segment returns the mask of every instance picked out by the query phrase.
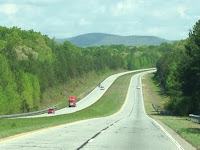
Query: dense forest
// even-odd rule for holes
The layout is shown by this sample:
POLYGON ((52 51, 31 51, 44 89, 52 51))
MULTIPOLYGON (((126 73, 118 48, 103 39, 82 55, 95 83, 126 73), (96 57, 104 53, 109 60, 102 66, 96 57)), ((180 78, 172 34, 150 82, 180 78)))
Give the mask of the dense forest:
POLYGON ((41 109, 41 103, 50 101, 52 99, 45 99, 43 95, 50 88, 58 86, 64 83, 68 83, 92 72, 102 72, 108 70, 113 70, 121 68, 128 70, 143 68, 154 67, 159 58, 170 51, 169 44, 164 43, 159 46, 142 46, 138 47, 119 45, 80 48, 68 42, 61 44, 56 43, 55 41, 47 36, 32 30, 26 31, 16 27, 8 28, 4 27, 0 27, 0 107, 1 105, 0 114, 10 114, 33 111, 41 109))
POLYGON ((139 46, 139 47, 120 45, 84 47, 78 47, 68 42, 61 44, 56 43, 55 41, 47 36, 32 30, 26 31, 16 27, 9 28, 5 27, 0 27, 0 107, 1 105, 0 114, 10 114, 34 111, 41 109, 41 105, 44 101, 47 102, 52 100, 50 99, 45 99, 44 94, 48 89, 67 83, 82 77, 92 72, 98 73, 110 70, 122 69, 129 70, 152 67, 157 67, 155 78, 160 84, 166 95, 170 97, 170 99, 165 105, 166 109, 177 115, 188 115, 189 113, 200 114, 200 30, 200 19, 189 33, 189 37, 185 40, 174 42, 171 44, 163 43, 159 46, 139 46))
POLYGON ((179 115, 187 115, 191 113, 196 114, 200 114, 200 20, 194 25, 193 29, 189 33, 189 38, 173 44, 171 46, 172 51, 169 53, 161 57, 157 64, 157 72, 155 78, 159 81, 167 96, 170 96, 170 101, 166 103, 165 107, 169 110, 174 114, 179 115))

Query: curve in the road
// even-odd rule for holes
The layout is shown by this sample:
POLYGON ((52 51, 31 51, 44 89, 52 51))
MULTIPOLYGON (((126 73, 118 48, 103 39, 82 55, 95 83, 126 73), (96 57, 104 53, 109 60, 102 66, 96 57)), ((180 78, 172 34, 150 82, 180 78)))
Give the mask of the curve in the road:
POLYGON ((92 119, 75 123, 63 125, 62 126, 53 128, 49 130, 45 130, 41 132, 37 132, 37 134, 33 134, 5 142, 0 143, 0 150, 12 149, 19 150, 28 148, 30 150, 40 149, 45 150, 45 149, 52 150, 57 149, 64 150, 68 149, 72 150, 79 149, 83 149, 102 150, 106 149, 113 150, 134 150, 132 149, 141 150, 155 150, 159 149, 166 150, 177 150, 182 148, 177 146, 155 122, 146 115, 144 110, 142 93, 142 89, 135 88, 139 85, 141 87, 140 79, 140 75, 145 73, 140 73, 133 76, 129 87, 129 91, 127 96, 126 103, 121 111, 114 115, 108 117, 92 119))
POLYGON ((77 111, 79 111, 88 107, 95 103, 96 101, 100 99, 107 90, 117 78, 123 75, 136 72, 142 71, 155 70, 155 68, 150 68, 146 69, 142 69, 130 71, 120 73, 112 75, 105 79, 101 84, 106 89, 102 90, 98 87, 97 87, 85 97, 77 103, 77 107, 72 107, 74 108, 68 107, 58 110, 53 114, 48 114, 48 113, 37 115, 28 116, 22 117, 17 117, 20 118, 31 118, 44 117, 48 117, 53 116, 66 114, 73 113, 77 111))

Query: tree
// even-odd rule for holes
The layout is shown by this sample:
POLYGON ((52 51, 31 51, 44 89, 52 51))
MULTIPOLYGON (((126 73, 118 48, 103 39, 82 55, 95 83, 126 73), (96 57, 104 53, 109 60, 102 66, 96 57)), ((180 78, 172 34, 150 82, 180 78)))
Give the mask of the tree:
POLYGON ((19 98, 20 98, 18 93, 17 92, 17 86, 15 81, 11 70, 6 59, 3 55, 0 54, 0 95, 2 96, 0 100, 1 106, 0 113, 8 114, 13 113, 19 112, 19 98))
POLYGON ((193 30, 190 31, 188 39, 180 42, 175 42, 172 46, 173 51, 171 53, 167 54, 158 61, 157 66, 157 71, 156 76, 160 81, 164 88, 166 94, 170 96, 171 100, 166 104, 166 108, 170 110, 177 115, 187 115, 190 113, 200 114, 200 57, 200 20, 194 25, 193 30))
POLYGON ((188 59, 187 60, 183 60, 184 64, 182 68, 183 72, 184 72, 185 76, 183 76, 183 91, 185 99, 185 101, 189 101, 190 103, 190 107, 188 111, 188 113, 196 113, 200 114, 200 71, 200 20, 196 22, 196 23, 194 26, 192 31, 190 31, 189 35, 189 39, 186 45, 186 53, 188 57, 188 59), (188 61, 187 62, 187 63, 184 62, 188 61))

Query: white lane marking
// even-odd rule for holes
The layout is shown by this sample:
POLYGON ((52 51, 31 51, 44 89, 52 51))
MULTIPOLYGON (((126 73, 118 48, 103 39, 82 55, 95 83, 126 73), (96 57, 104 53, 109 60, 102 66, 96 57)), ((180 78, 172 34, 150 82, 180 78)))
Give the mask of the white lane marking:
MULTIPOLYGON (((39 130, 32 131, 30 132, 24 133, 17 135, 12 136, 5 139, 1 139, 0 142, 1 143, 3 143, 11 141, 27 136, 31 135, 45 131, 46 131, 56 128, 64 126, 67 126, 73 124, 79 123, 84 121, 93 120, 101 118, 105 118, 103 117, 97 117, 99 118, 95 118, 89 119, 81 120, 69 123, 67 123, 51 127, 39 129, 39 130)), ((105 116, 108 117, 112 117, 118 114, 122 111, 126 104, 128 100, 129 92, 130 94, 131 85, 133 78, 133 76, 135 76, 134 74, 131 79, 131 81, 130 81, 128 90, 125 101, 121 108, 120 109, 120 110, 113 114, 109 116, 105 116)))
MULTIPOLYGON (((56 128, 67 126, 74 124, 75 124, 86 121, 91 120, 99 119, 101 118, 105 118, 103 117, 99 117, 97 118, 87 119, 83 120, 79 120, 74 122, 61 124, 62 125, 58 125, 51 127, 44 128, 28 132, 15 135, 8 137, 4 139, 0 139, 0 143, 4 143, 18 139, 28 136, 39 133, 44 131, 48 131, 53 129, 56 128)), ((129 84, 129 86, 125 101, 121 108, 120 109, 120 110, 113 114, 109 116, 105 116, 108 117, 112 117, 120 113, 124 108, 128 100, 129 95, 131 87, 131 85, 133 78, 136 75, 133 75, 129 84)), ((130 71, 130 73, 135 73, 136 71, 136 73, 140 71, 145 71, 153 69, 156 69, 154 68, 148 68, 150 69, 145 69, 130 71)), ((125 74, 127 74, 126 72, 125 74)))
POLYGON ((94 141, 94 139, 91 139, 87 142, 90 143, 94 141))
POLYGON ((120 109, 121 110, 119 110, 115 113, 109 116, 110 117, 116 116, 117 115, 122 112, 122 111, 126 105, 128 101, 129 95, 131 94, 129 94, 131 91, 131 85, 133 84, 131 84, 133 80, 133 78, 136 74, 132 76, 130 81, 129 84, 128 91, 126 95, 125 101, 120 109))
MULTIPOLYGON (((53 127, 49 127, 36 130, 24 133, 19 134, 5 138, 6 139, 0 139, 0 143, 4 143, 18 139, 31 135, 32 135, 42 132, 47 131, 61 127, 69 126, 72 125, 80 123, 91 119, 87 119, 85 120, 81 120, 73 122, 63 124, 54 126, 53 127)), ((94 120, 97 119, 99 118, 94 118, 94 120)))
MULTIPOLYGON (((67 108, 68 109, 64 108, 56 111, 58 112, 52 116, 55 116, 60 115, 73 113, 77 111, 79 111, 86 108, 90 106, 100 99, 107 90, 116 80, 118 78, 123 75, 129 74, 132 73, 136 73, 142 71, 146 71, 151 70, 156 68, 148 68, 146 69, 141 69, 129 71, 118 73, 110 76, 105 79, 102 83, 103 84, 105 84, 105 82, 109 82, 111 83, 106 83, 107 87, 106 85, 106 90, 103 90, 103 92, 97 99, 93 101, 89 100, 90 102, 90 104, 86 106, 82 105, 83 101, 89 97, 91 96, 89 95, 96 95, 93 93, 96 89, 98 92, 98 87, 94 88, 89 94, 78 102, 77 101, 77 105, 79 105, 79 107, 77 107, 72 111, 65 113, 67 112, 63 112, 63 110, 70 110, 67 108), (109 78, 114 77, 114 80, 109 78)), ((49 117, 49 115, 47 114, 44 114, 40 115, 33 116, 21 117, 17 117, 20 118, 36 118, 45 117, 49 117)))
MULTIPOLYGON (((158 125, 163 132, 167 135, 178 148, 180 150, 184 150, 183 146, 182 148, 181 145, 166 131, 158 122, 157 123, 155 119, 154 121, 154 119, 149 117, 146 113, 144 106, 144 101, 143 97, 142 86, 141 87, 141 96, 143 105, 143 109, 144 113, 147 117, 148 118, 153 121, 156 125, 158 125)), ((143 73, 145 74, 140 75, 140 86, 142 84, 141 79, 143 75, 147 74, 148 73, 143 73)), ((149 73, 152 73, 150 70, 149 73)))

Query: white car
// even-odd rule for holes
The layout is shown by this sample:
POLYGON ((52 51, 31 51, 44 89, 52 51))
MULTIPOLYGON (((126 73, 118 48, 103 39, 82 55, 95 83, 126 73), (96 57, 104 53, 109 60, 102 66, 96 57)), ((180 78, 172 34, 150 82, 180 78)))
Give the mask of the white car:
POLYGON ((135 87, 138 89, 140 89, 140 86, 135 87))

